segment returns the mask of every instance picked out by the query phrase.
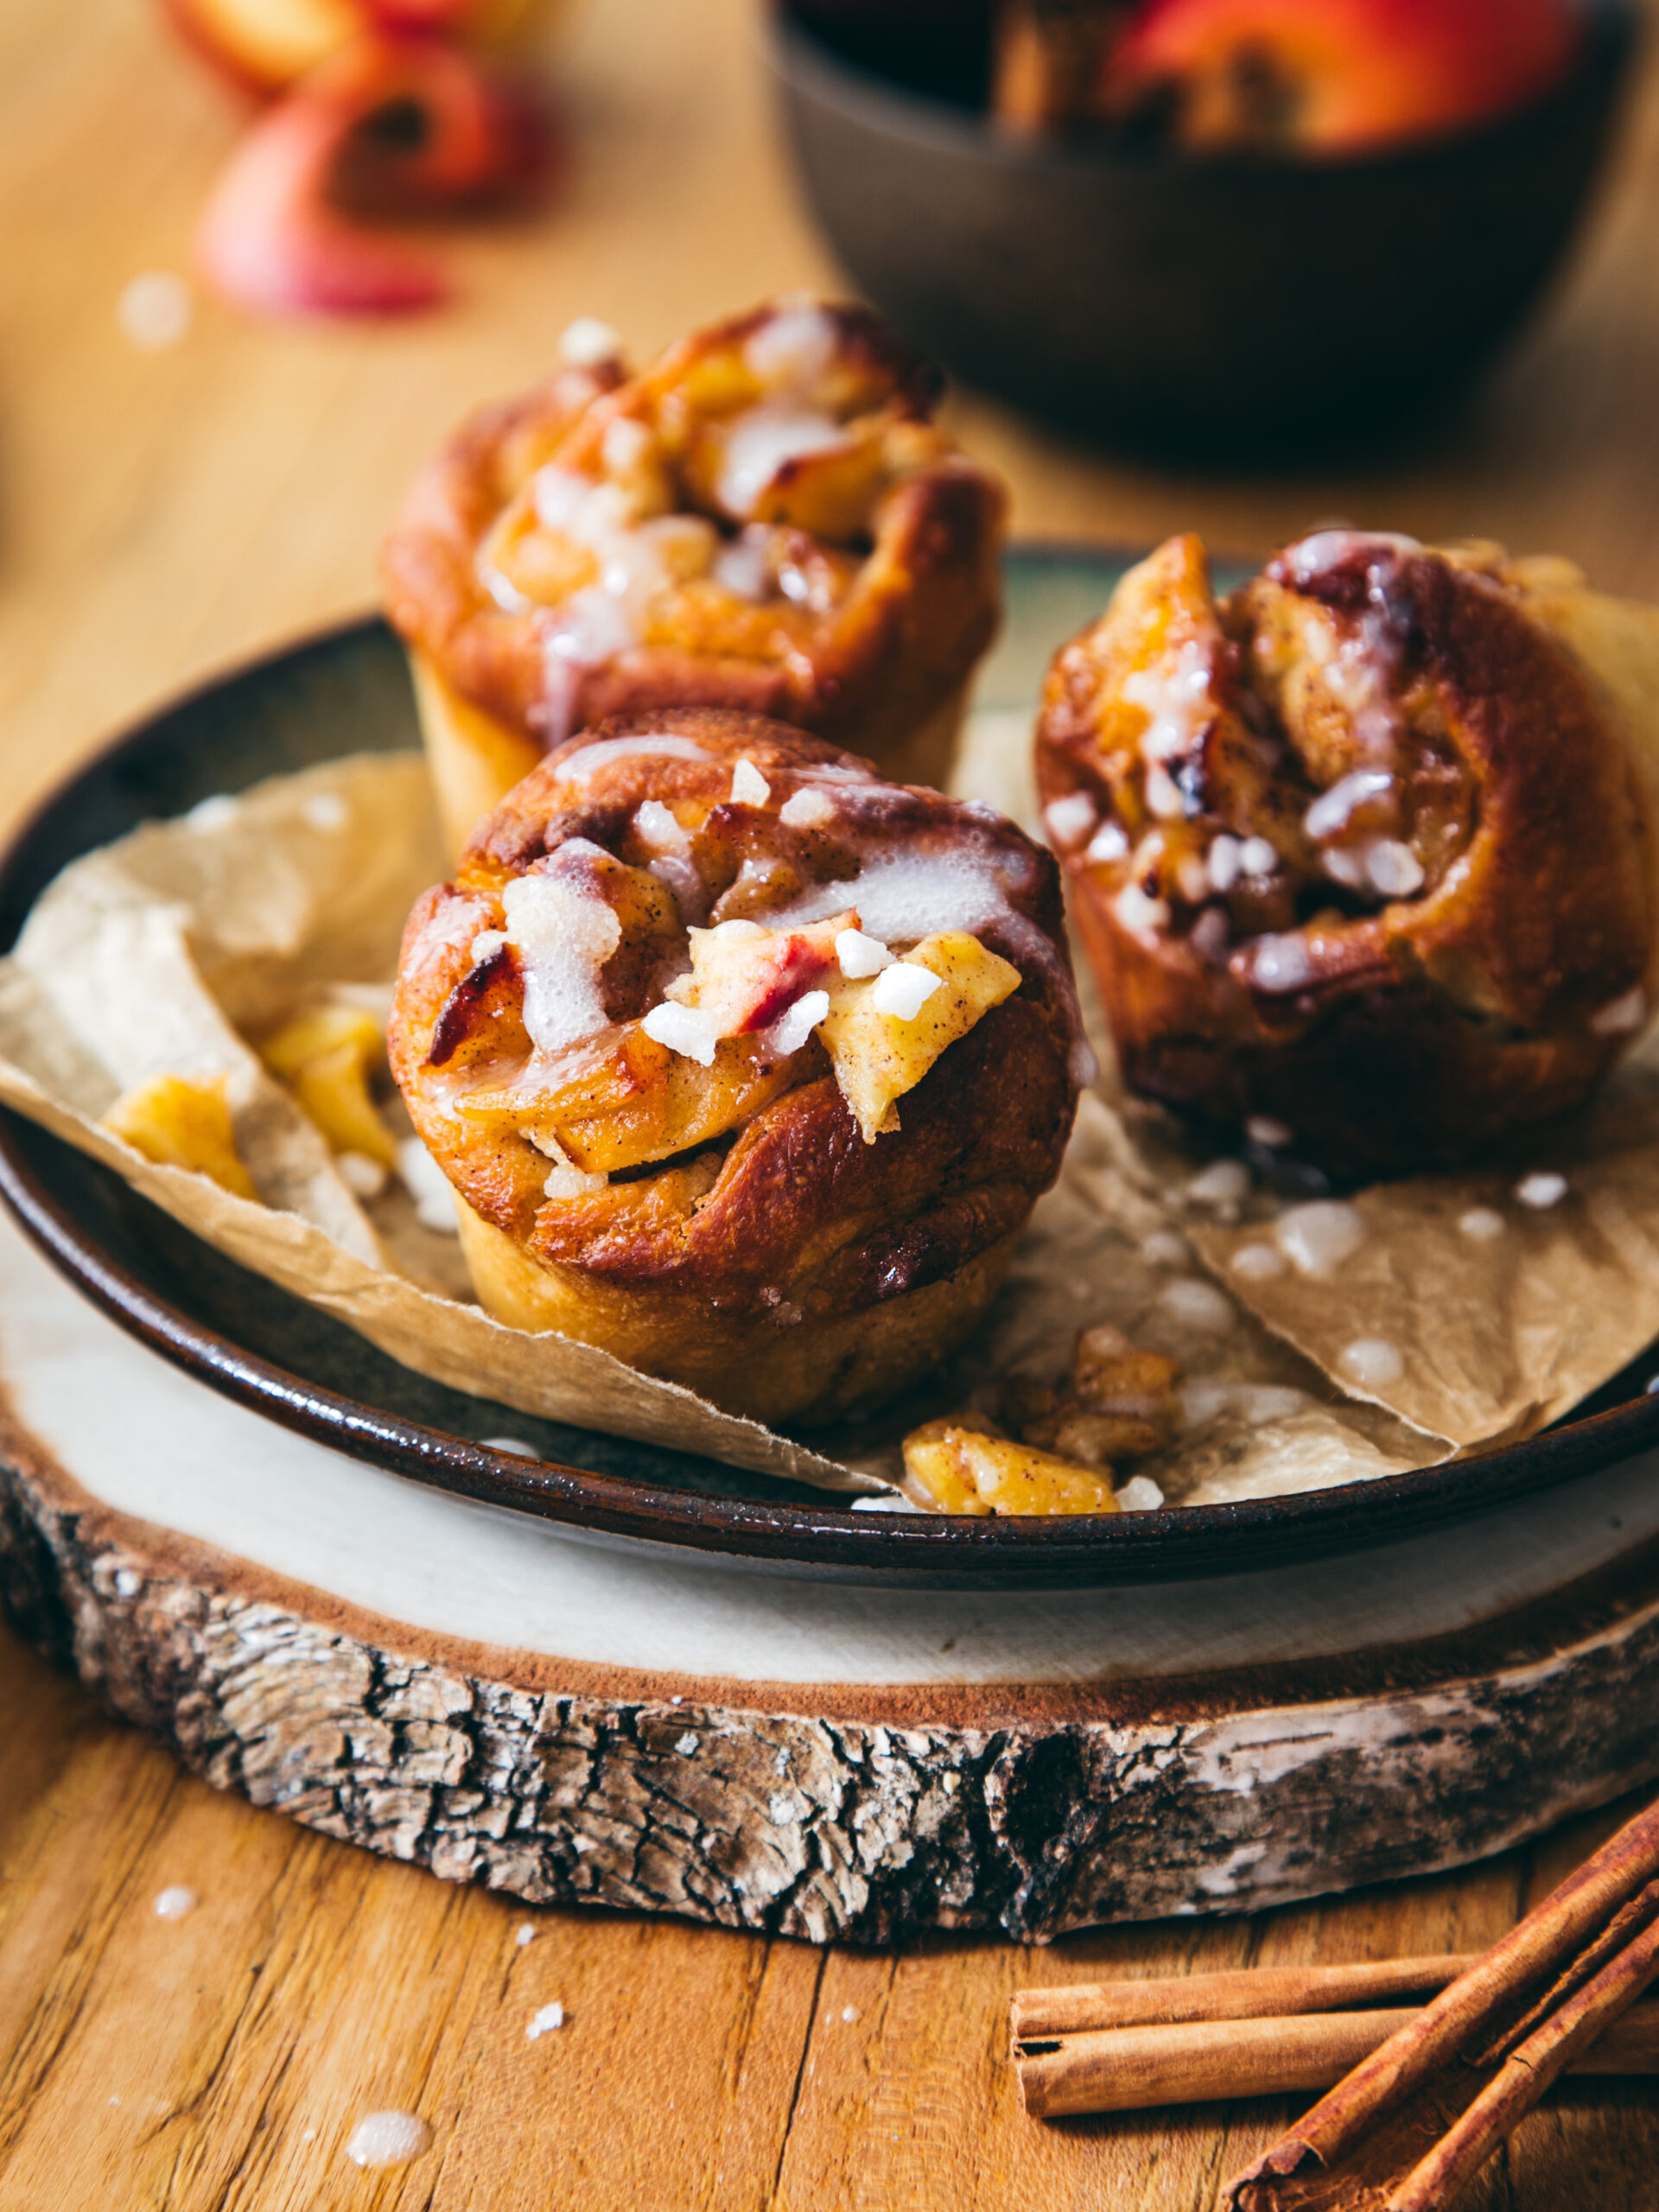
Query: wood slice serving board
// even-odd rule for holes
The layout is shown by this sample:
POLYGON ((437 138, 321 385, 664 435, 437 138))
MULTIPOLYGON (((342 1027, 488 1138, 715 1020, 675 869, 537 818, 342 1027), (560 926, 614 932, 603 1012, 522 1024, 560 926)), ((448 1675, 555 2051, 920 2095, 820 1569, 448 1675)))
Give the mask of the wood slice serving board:
POLYGON ((213 1783, 340 1838, 531 1900, 652 1908, 814 1939, 881 1940, 931 1925, 999 1928, 1026 1940, 1104 1920, 1243 1910, 1470 1860, 1659 1772, 1659 1471, 1651 1454, 1440 1532, 1344 1559, 1191 1584, 1089 1592, 888 1592, 766 1576, 658 1549, 605 1548, 553 1525, 421 1487, 316 1445, 219 1397, 123 1335, 0 1220, 0 1586, 21 1630, 213 1783))

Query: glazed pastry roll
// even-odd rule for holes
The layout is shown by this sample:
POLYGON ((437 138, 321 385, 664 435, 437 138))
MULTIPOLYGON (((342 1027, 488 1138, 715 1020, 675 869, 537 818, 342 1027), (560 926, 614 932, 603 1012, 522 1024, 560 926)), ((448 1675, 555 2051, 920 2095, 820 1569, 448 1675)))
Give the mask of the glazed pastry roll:
POLYGON ((418 903, 405 937, 388 1048, 416 1129, 456 1190, 463 1245, 481 1302, 502 1321, 598 1343, 633 1365, 760 1420, 822 1421, 880 1404, 956 1345, 986 1307, 1036 1198, 1056 1177, 1085 1065, 1052 860, 995 811, 884 781, 863 761, 767 720, 727 710, 684 709, 613 718, 550 754, 475 832, 456 876, 418 903))
POLYGON ((1659 788, 1659 612, 1594 594, 1566 563, 1510 561, 1495 546, 1428 550, 1408 539, 1327 530, 1288 548, 1218 605, 1198 539, 1175 537, 1123 579, 1104 617, 1058 654, 1047 680, 1037 740, 1039 789, 1129 1085, 1144 1094, 1344 1172, 1391 1172, 1447 1163, 1580 1104, 1646 1023, 1656 982, 1656 822, 1659 788))
MULTIPOLYGON (((385 549, 383 565, 389 616, 411 648, 421 710, 452 849, 544 753, 597 718, 677 704, 711 704, 770 714, 861 750, 902 781, 944 781, 971 672, 998 626, 1004 496, 995 480, 963 458, 931 420, 939 386, 934 372, 868 309, 798 300, 764 307, 688 337, 632 379, 613 353, 565 370, 521 404, 477 416, 423 474, 385 549)), ((610 334, 587 324, 565 341, 582 354, 602 354, 610 334)))

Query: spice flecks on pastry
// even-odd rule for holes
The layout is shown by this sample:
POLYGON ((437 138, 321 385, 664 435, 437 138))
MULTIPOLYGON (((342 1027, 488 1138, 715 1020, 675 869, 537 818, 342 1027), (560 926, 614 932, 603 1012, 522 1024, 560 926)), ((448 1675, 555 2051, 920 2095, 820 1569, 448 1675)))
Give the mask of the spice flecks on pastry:
POLYGON ((407 931, 390 1049, 414 1122, 463 1200, 462 1234, 482 1299, 500 1318, 577 1335, 763 1418, 828 1417, 887 1395, 957 1341, 988 1300, 1036 1195, 1056 1174, 1077 1094, 1079 1031, 1052 861, 1000 816, 881 779, 868 765, 781 725, 716 709, 681 709, 612 721, 552 754, 477 831, 455 880, 421 901, 407 931))
POLYGON ((1217 602, 1199 540, 1175 537, 1124 577, 1104 616, 1055 657, 1038 731, 1039 775, 1047 826, 1074 883, 1077 920, 1100 978, 1126 1077, 1134 1088, 1216 1121, 1291 1136, 1299 1153, 1346 1168, 1431 1166, 1579 1103, 1647 1018, 1659 937, 1654 792, 1659 783, 1659 613, 1598 598, 1559 563, 1512 563, 1491 546, 1434 550, 1398 536, 1327 529, 1287 548, 1229 600, 1217 602))
POLYGON ((588 349, 525 401, 475 416, 421 478, 385 549, 389 613, 415 652, 418 689, 446 814, 456 841, 547 750, 597 717, 662 704, 715 704, 770 713, 859 747, 906 780, 943 781, 966 682, 998 624, 1003 493, 992 478, 964 460, 932 422, 938 378, 868 310, 806 299, 776 302, 692 334, 638 377, 588 349))

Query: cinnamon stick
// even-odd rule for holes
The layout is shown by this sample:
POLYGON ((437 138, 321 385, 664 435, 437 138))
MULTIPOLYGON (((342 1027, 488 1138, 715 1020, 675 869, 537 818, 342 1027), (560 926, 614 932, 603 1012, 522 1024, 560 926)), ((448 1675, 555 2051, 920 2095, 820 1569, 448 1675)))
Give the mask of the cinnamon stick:
MULTIPOLYGON (((1040 2119, 1301 2092, 1328 2088, 1418 2014, 1414 2009, 1390 2009, 1205 2018, 1088 2030, 1017 2042, 1014 2062, 1027 2113, 1040 2119)), ((1575 2073, 1659 2074, 1659 2002, 1636 2006, 1573 2062, 1575 2073)), ((1195 1976, 1199 1982, 1235 1977, 1195 1976)))
POLYGON ((1231 2183, 1224 2200, 1239 2212, 1440 2212, 1556 2076, 1634 2002, 1659 1971, 1659 1805, 1629 1822, 1488 1954, 1357 2064, 1290 2133, 1231 2183))
POLYGON ((1439 1991, 1475 1963, 1478 1955, 1453 1954, 1386 1961, 1242 1969, 1128 1981, 1059 1986, 1020 1991, 1012 1999, 1013 2037, 1016 2044, 1044 2037, 1103 2029, 1333 2012, 1357 2005, 1372 2008, 1439 1991))

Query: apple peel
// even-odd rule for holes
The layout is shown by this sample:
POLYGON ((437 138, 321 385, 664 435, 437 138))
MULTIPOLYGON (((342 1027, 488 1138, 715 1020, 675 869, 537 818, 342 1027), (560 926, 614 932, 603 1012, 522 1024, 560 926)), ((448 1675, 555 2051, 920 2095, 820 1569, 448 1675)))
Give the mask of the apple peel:
POLYGON ((430 41, 370 39, 332 55, 256 122, 222 174, 198 231, 197 251, 203 274, 223 297, 243 308, 272 315, 401 314, 436 305, 450 295, 448 278, 436 257, 365 221, 353 207, 428 213, 523 194, 547 171, 551 141, 548 118, 524 87, 486 74, 466 56, 430 41))

